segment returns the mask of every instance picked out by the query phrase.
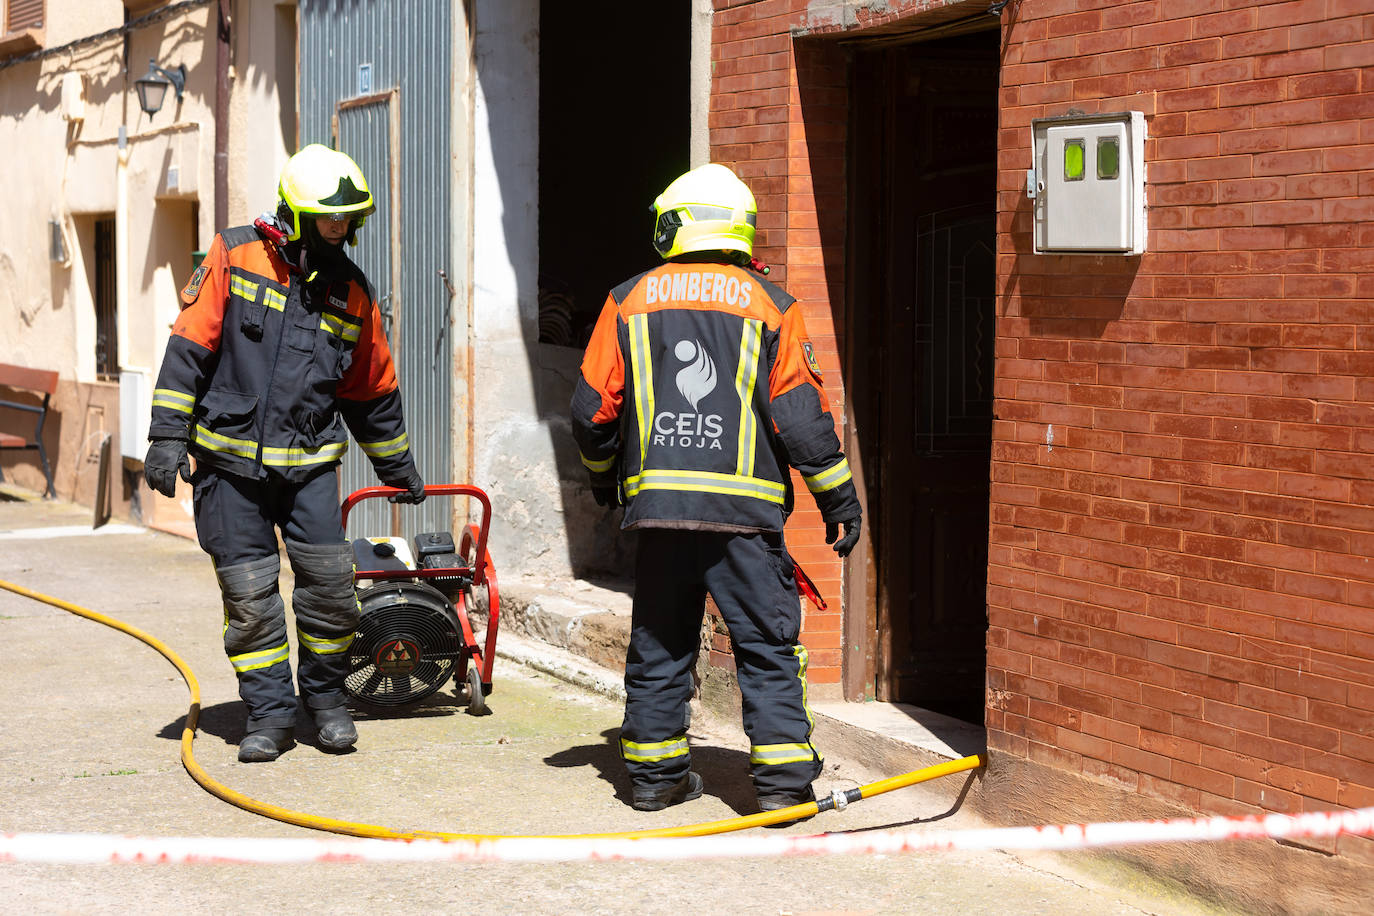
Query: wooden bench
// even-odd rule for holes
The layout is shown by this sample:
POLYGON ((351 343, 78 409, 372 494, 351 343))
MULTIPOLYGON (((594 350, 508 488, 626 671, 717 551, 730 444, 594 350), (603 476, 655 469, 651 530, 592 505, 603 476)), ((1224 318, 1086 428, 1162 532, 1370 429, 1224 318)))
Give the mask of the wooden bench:
MULTIPOLYGON (((42 405, 0 398, 0 407, 36 414, 37 420, 31 437, 0 431, 0 451, 19 450, 37 450, 46 482, 45 497, 56 497, 51 468, 43 439, 44 427, 51 397, 56 393, 58 378, 57 371, 41 370, 0 363, 0 387, 42 394, 42 405)), ((4 481, 3 471, 0 467, 0 482, 4 481)))

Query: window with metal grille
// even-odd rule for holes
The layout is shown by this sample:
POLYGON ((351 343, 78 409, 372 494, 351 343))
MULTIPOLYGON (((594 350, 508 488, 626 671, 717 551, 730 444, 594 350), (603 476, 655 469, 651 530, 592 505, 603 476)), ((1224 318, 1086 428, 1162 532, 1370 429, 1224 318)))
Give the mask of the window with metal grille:
POLYGON ((6 5, 5 32, 42 28, 44 23, 44 0, 9 0, 6 5))
POLYGON ((115 221, 112 217, 95 220, 95 280, 93 294, 96 316, 96 369, 98 378, 105 380, 116 380, 120 374, 116 294, 115 221))

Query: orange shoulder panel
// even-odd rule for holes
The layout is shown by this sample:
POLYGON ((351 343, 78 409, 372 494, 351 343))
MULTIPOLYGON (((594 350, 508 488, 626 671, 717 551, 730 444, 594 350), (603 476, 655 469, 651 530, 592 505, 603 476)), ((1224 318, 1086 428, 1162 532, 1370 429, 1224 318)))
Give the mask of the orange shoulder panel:
POLYGON ((624 365, 618 337, 619 307, 613 297, 608 296, 593 331, 584 356, 581 368, 583 378, 601 397, 601 405, 593 419, 593 423, 602 424, 615 420, 620 414, 624 390, 624 365))
POLYGON ((808 384, 816 389, 823 411, 829 409, 816 357, 805 328, 799 303, 794 303, 782 317, 777 357, 770 374, 770 398, 775 398, 799 385, 808 384))
POLYGON ((339 396, 350 400, 367 401, 394 391, 398 386, 391 353, 381 322, 380 311, 373 305, 364 288, 355 283, 350 283, 349 312, 359 317, 362 323, 352 362, 337 391, 339 396))
POLYGON ((266 239, 237 246, 231 255, 231 261, 243 269, 271 279, 279 284, 285 285, 289 284, 290 270, 284 258, 278 255, 274 246, 266 239))
POLYGON ((183 308, 173 326, 172 333, 190 340, 212 351, 218 350, 229 286, 229 254, 221 237, 216 234, 202 264, 196 269, 187 285, 181 292, 183 308))

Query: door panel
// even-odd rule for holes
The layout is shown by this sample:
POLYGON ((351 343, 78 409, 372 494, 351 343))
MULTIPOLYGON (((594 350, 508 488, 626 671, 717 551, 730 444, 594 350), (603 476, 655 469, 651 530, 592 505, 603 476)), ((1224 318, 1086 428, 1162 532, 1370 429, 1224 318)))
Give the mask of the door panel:
MULTIPOLYGON (((402 392, 411 450, 428 483, 465 482, 468 474, 466 422, 455 417, 455 397, 468 397, 462 373, 455 368, 454 332, 459 296, 451 278, 466 276, 454 244, 452 125, 454 94, 453 17, 463 15, 463 5, 444 0, 299 0, 295 5, 298 22, 298 146, 313 142, 336 146, 357 159, 382 210, 370 217, 349 254, 359 260, 392 318, 388 334, 402 392)), ((443 497, 398 510, 405 531, 455 530, 467 517, 466 501, 443 497)), ((369 499, 350 515, 350 534, 383 535, 391 531, 389 504, 369 499)), ((346 491, 378 482, 355 451, 340 487, 346 491)), ((458 339, 466 340, 466 325, 458 339)))
POLYGON ((870 391, 862 396, 859 438, 866 457, 877 572, 875 695, 880 699, 913 704, 971 721, 982 721, 986 624, 986 577, 994 340, 996 147, 998 67, 995 32, 863 54, 856 63, 854 91, 878 96, 856 101, 854 201, 874 212, 856 214, 856 245, 864 250, 850 259, 867 306, 860 336, 873 357, 859 371, 870 391))
MULTIPOLYGON (((392 227, 399 223, 393 177, 395 158, 392 147, 392 120, 398 109, 395 92, 352 101, 339 105, 335 120, 336 148, 352 157, 368 180, 376 208, 357 235, 357 246, 348 250, 349 256, 363 271, 372 285, 398 372, 403 358, 399 330, 399 284, 395 282, 393 270, 393 248, 399 248, 399 239, 393 236, 392 227)), ((347 537, 352 538, 393 533, 393 514, 389 503, 380 499, 364 500, 350 513, 347 537)), ((379 483, 367 458, 351 438, 349 449, 340 469, 341 491, 345 495, 361 488, 379 483)))

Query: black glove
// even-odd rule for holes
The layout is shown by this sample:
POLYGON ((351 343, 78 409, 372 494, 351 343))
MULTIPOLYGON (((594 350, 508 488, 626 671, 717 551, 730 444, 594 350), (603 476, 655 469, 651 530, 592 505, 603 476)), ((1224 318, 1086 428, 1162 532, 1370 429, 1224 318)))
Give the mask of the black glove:
POLYGON ((417 504, 423 502, 425 498, 424 484, 423 480, 417 471, 412 470, 407 476, 396 479, 384 481, 387 486, 395 487, 407 491, 388 496, 388 501, 392 503, 400 503, 417 504))
POLYGON ((145 459, 145 479, 151 488, 168 497, 175 497, 177 475, 189 483, 192 478, 185 440, 176 438, 157 438, 152 441, 145 459))
POLYGON ((622 505, 619 485, 603 486, 595 486, 590 487, 594 498, 599 506, 614 508, 622 505))
POLYGON ((847 557, 858 541, 862 527, 861 516, 856 515, 855 517, 838 522, 826 522, 826 544, 833 544, 834 551, 841 557, 847 557), (843 537, 839 537, 839 528, 843 525, 844 533, 843 537))

